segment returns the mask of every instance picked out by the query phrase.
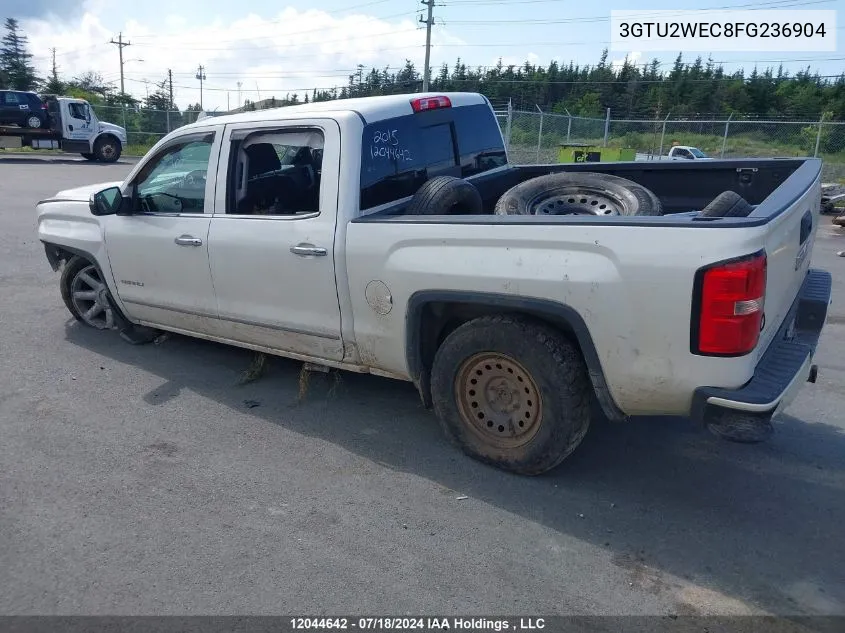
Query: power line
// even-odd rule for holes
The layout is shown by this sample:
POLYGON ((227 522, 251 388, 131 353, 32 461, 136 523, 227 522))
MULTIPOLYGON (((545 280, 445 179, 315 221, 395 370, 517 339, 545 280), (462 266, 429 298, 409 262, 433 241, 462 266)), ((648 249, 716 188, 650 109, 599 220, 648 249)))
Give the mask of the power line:
MULTIPOLYGON (((275 35, 257 36, 252 34, 230 39, 214 39, 219 43, 238 42, 260 40, 301 35, 313 33, 321 33, 338 27, 335 26, 324 27, 287 33, 288 32, 281 32, 275 35)), ((379 20, 383 21, 397 17, 409 17, 409 11, 393 14, 386 16, 366 16, 365 21, 374 21, 379 20)), ((170 35, 150 35, 145 37, 160 40, 172 38, 177 38, 184 40, 184 36, 177 34, 170 35)), ((189 44, 181 48, 185 48, 193 50, 219 50, 217 49, 200 49, 189 44)), ((157 44, 147 43, 137 45, 149 47, 152 46, 158 46, 157 44)), ((368 34, 363 38, 372 38, 373 34, 368 34)), ((265 24, 272 24, 274 21, 266 21, 265 24)), ((231 47, 224 50, 233 50, 231 47)))
MULTIPOLYGON (((306 43, 300 42, 286 44, 270 44, 236 47, 237 46, 227 47, 197 47, 189 44, 184 46, 168 45, 168 49, 173 49, 197 51, 232 51, 236 50, 277 49, 296 47, 300 47, 306 43)), ((313 44, 322 44, 353 41, 365 39, 372 39, 379 34, 370 34, 365 35, 339 38, 330 40, 319 39, 308 43, 313 44)), ((417 32, 417 28, 394 31, 382 35, 387 35, 391 36, 400 35, 406 33, 417 32)), ((136 46, 161 48, 162 44, 154 44, 136 44, 136 46)), ((301 33, 283 34, 274 37, 288 36, 301 34, 306 32, 301 33)), ((241 38, 236 40, 230 40, 236 42, 244 41, 250 38, 241 38)), ((307 57, 313 57, 312 54, 307 57)))
MULTIPOLYGON (((342 13, 362 8, 383 4, 394 1, 395 0, 374 0, 374 1, 353 5, 344 9, 340 9, 332 10, 331 15, 342 13)), ((131 36, 137 39, 146 39, 151 38, 155 39, 167 36, 151 34, 134 34, 131 36)), ((276 19, 265 20, 264 23, 276 24, 282 22, 282 18, 274 18, 276 19)), ((408 13, 406 12, 400 15, 405 15, 408 13)), ((374 18, 377 19, 385 19, 383 18, 374 18)))
MULTIPOLYGON (((564 18, 551 20, 545 19, 536 19, 516 20, 512 19, 496 20, 448 20, 447 24, 552 24, 608 22, 612 19, 608 14, 601 16, 594 16, 571 18, 564 18)), ((772 0, 771 2, 761 3, 753 3, 696 9, 696 13, 721 12, 725 10, 759 7, 755 10, 766 10, 772 8, 786 8, 830 3, 836 0, 806 0, 797 2, 793 0, 772 0)), ((650 12, 634 13, 630 15, 631 19, 639 19, 651 17, 665 17, 673 15, 685 15, 688 11, 680 10, 675 13, 660 13, 650 12)))
POLYGON ((472 5, 473 7, 477 6, 500 5, 542 4, 546 4, 551 3, 556 4, 560 4, 560 0, 448 0, 445 2, 440 3, 440 6, 463 6, 472 5))

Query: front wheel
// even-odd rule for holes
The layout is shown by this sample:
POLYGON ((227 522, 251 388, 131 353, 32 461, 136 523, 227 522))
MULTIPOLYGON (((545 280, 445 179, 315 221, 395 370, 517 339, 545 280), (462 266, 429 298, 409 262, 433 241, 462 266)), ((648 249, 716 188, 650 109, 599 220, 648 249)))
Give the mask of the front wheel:
POLYGON ((578 349, 557 331, 541 323, 510 316, 489 316, 475 319, 459 327, 448 336, 436 353, 432 369, 431 385, 434 408, 448 437, 471 457, 505 470, 524 475, 538 475, 557 466, 576 449, 586 435, 591 419, 591 391, 586 366, 578 349))
POLYGON ((116 162, 120 157, 122 149, 120 141, 116 138, 111 136, 104 136, 97 139, 94 145, 94 156, 100 161, 110 163, 116 162))
POLYGON ((76 256, 68 261, 63 269, 60 284, 62 298, 68 310, 79 321, 90 327, 103 330, 114 329, 115 325, 114 309, 111 307, 109 291, 96 266, 83 258, 76 256))

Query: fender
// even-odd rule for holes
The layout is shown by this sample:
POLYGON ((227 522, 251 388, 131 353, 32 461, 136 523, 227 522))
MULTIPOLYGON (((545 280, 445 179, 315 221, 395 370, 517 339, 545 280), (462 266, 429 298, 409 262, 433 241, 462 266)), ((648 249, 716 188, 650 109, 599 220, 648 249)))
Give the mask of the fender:
POLYGON ((116 299, 110 283, 112 279, 111 275, 105 275, 101 265, 94 255, 84 250, 75 247, 55 244, 43 241, 41 242, 44 246, 47 259, 53 271, 58 271, 64 258, 62 254, 63 251, 83 258, 90 262, 96 267, 99 274, 109 288, 109 298, 111 306, 114 312, 114 317, 119 330, 122 332, 127 332, 138 326, 125 315, 119 304, 119 299, 116 299))
POLYGON ((417 291, 409 298, 406 315, 406 356, 409 373, 426 405, 430 404, 429 370, 425 365, 423 353, 423 342, 420 336, 424 307, 432 303, 472 304, 481 307, 491 307, 497 310, 529 315, 554 324, 565 323, 572 331, 582 352, 597 399, 606 417, 614 421, 626 421, 629 417, 621 411, 610 393, 593 340, 582 316, 571 306, 550 300, 482 292, 438 290, 417 291))

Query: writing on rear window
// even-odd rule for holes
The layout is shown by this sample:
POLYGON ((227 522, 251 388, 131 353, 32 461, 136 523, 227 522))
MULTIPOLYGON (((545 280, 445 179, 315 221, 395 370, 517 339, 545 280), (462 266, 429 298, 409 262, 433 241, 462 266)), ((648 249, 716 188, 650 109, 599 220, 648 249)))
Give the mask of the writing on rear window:
POLYGON ((426 180, 441 175, 466 177, 506 164, 506 156, 500 130, 494 115, 488 105, 473 105, 420 113, 398 117, 366 126, 363 135, 361 178, 361 209, 367 209, 412 195, 426 180))
POLYGON ((388 130, 376 130, 373 136, 373 142, 370 146, 370 154, 372 158, 382 158, 392 160, 407 162, 412 161, 411 153, 409 149, 401 147, 397 129, 388 130))

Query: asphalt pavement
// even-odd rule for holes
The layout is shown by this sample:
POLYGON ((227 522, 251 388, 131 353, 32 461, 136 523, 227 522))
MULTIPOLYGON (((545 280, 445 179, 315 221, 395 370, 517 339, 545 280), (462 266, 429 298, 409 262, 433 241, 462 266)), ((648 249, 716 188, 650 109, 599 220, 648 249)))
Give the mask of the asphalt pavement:
POLYGON ((0 614, 436 614, 440 615, 845 614, 845 319, 844 232, 823 219, 814 256, 815 265, 834 272, 834 302, 817 359, 819 382, 805 387, 766 445, 747 446, 724 443, 683 419, 645 419, 626 424, 596 423, 576 454, 551 474, 533 479, 512 476, 467 459, 446 442, 432 413, 423 410, 412 385, 368 376, 313 374, 305 400, 299 400, 299 363, 273 358, 266 375, 254 384, 237 385, 252 356, 246 351, 176 336, 158 345, 130 346, 116 335, 83 328, 69 317, 35 231, 34 203, 62 188, 123 178, 131 164, 100 165, 69 158, 0 158, 0 614))

